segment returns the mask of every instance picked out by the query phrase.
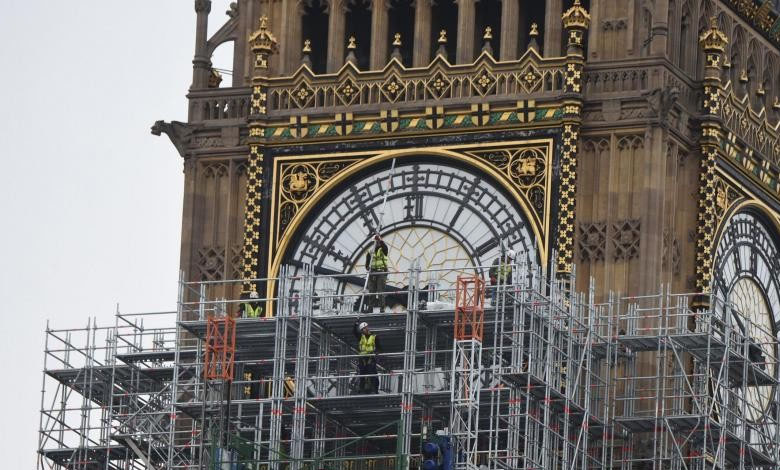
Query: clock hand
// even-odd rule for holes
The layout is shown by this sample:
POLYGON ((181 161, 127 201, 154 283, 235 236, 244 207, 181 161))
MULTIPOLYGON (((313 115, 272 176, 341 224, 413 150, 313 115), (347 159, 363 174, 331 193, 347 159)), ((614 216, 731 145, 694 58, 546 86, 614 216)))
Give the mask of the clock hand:
MULTIPOLYGON (((375 237, 378 238, 384 225, 384 217, 387 203, 388 195, 392 188, 392 180, 394 176, 396 167, 396 159, 393 157, 388 181, 388 185, 384 192, 382 206, 379 216, 379 225, 376 231, 375 237)), ((365 297, 365 295, 368 285, 371 269, 374 263, 374 258, 379 245, 376 241, 370 252, 370 260, 366 271, 364 283, 359 304, 358 311, 362 313, 365 297)), ((384 295, 381 293, 374 293, 374 295, 384 295)))

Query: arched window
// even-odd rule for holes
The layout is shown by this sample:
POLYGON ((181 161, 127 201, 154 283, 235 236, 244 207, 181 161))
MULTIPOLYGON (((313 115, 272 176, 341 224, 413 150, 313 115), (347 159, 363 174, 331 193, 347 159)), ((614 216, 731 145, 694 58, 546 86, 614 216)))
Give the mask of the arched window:
POLYGON ((680 40, 677 45, 679 48, 679 67, 685 71, 690 71, 691 64, 690 55, 692 52, 691 44, 695 44, 696 42, 690 35, 691 14, 686 3, 683 9, 680 21, 681 22, 680 33, 680 40))
POLYGON ((453 0, 436 0, 433 6, 431 14, 432 21, 431 38, 431 46, 432 50, 431 57, 435 57, 439 46, 438 40, 440 36, 440 31, 446 31, 447 39, 447 58, 450 63, 454 64, 456 60, 458 9, 457 3, 453 0))
MULTIPOLYGON (((545 30, 545 2, 524 2, 520 4, 523 11, 521 17, 524 15, 526 19, 526 24, 524 29, 520 31, 521 44, 520 55, 524 54, 528 46, 530 29, 532 24, 537 24, 539 35, 537 39, 540 54, 546 54, 546 51, 543 51, 545 30)), ((553 55, 560 55, 560 53, 556 54, 553 50, 553 55)))
POLYGON ((414 41, 415 6, 412 0, 389 0, 389 17, 388 38, 386 39, 390 45, 389 50, 392 52, 395 47, 393 45, 395 34, 400 34, 401 44, 400 50, 402 58, 402 63, 407 66, 412 65, 412 60, 414 41))
POLYGON ((768 60, 765 66, 764 71, 760 85, 761 94, 758 98, 768 115, 771 110, 772 100, 771 96, 772 94, 772 72, 776 69, 771 60, 768 60))
POLYGON ((209 79, 209 88, 224 87, 228 87, 232 86, 234 59, 234 53, 235 45, 234 41, 226 41, 218 46, 214 51, 211 58, 212 66, 212 74, 209 79))
POLYGON ((500 57, 501 18, 501 0, 480 0, 475 5, 476 9, 475 14, 476 18, 475 25, 475 47, 474 45, 475 57, 480 54, 485 41, 484 36, 486 28, 490 27, 492 36, 491 47, 493 51, 492 56, 497 59, 500 57))
POLYGON ((344 38, 345 44, 348 44, 349 38, 354 36, 356 41, 357 47, 354 52, 356 56, 359 70, 368 70, 370 67, 370 58, 371 38, 372 16, 370 8, 371 4, 370 0, 348 0, 347 5, 345 36, 344 38))
MULTIPOLYGON (((696 48, 696 76, 697 80, 702 80, 704 75, 705 56, 701 48, 696 48)), ((698 33, 697 38, 701 36, 709 27, 709 20, 703 16, 699 19, 698 33)))
POLYGON ((328 23, 327 3, 326 0, 306 0, 303 5, 302 24, 302 37, 306 40, 310 40, 310 48, 309 57, 311 61, 314 73, 323 73, 326 71, 327 59, 328 23))

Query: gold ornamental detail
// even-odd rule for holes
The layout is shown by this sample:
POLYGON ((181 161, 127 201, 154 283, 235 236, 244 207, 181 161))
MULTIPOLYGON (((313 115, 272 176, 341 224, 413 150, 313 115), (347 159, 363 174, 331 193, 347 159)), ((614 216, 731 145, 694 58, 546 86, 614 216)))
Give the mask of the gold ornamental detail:
POLYGON ((262 218, 262 205, 263 171, 264 157, 261 151, 261 147, 257 145, 251 145, 247 169, 247 190, 244 224, 243 264, 242 275, 244 280, 242 291, 247 292, 257 292, 256 283, 252 280, 258 277, 258 260, 260 240, 260 229, 262 218))
POLYGON ((536 223, 542 225, 546 215, 546 202, 549 189, 549 154, 547 146, 541 146, 464 152, 489 164, 510 181, 518 192, 524 196, 533 210, 536 219, 536 223))
POLYGON ((280 164, 278 196, 276 203, 276 240, 280 239, 286 231, 290 223, 301 208, 313 198, 314 198, 323 185, 339 173, 359 160, 359 158, 346 159, 285 163, 280 164))

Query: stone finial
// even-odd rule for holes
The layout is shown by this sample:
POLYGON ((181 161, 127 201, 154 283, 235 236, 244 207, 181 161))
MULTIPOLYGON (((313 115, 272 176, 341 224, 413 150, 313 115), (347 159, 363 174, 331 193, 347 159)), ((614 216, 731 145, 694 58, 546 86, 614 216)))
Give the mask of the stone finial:
POLYGON ((394 40, 392 41, 393 51, 391 54, 391 59, 396 59, 399 63, 403 63, 402 56, 400 49, 401 45, 402 47, 401 34, 396 32, 394 35, 394 40))
POLYGON ((437 50, 436 54, 445 58, 448 56, 446 48, 447 40, 447 35, 446 30, 442 29, 439 34, 438 42, 439 46, 437 50))
POLYGON ((699 43, 705 52, 724 52, 725 48, 728 43, 728 39, 724 33, 719 30, 717 18, 713 16, 710 20, 710 28, 704 31, 699 38, 699 43))
POLYGON ((302 50, 302 64, 307 65, 310 69, 314 67, 313 66, 311 61, 310 54, 312 52, 311 45, 311 41, 305 38, 302 50))
POLYGON ((275 37, 270 31, 268 27, 268 16, 262 15, 259 21, 259 28, 250 36, 249 41, 254 52, 261 52, 269 54, 276 50, 278 43, 275 37))
POLYGON ((486 52, 493 56, 493 51, 491 43, 492 35, 492 28, 489 26, 487 26, 483 35, 484 43, 482 49, 483 52, 486 52))
POLYGON ((780 99, 778 96, 774 96, 774 101, 772 105, 772 109, 777 112, 780 112, 780 99))
POLYGON ((358 63, 355 53, 356 48, 357 48, 355 36, 349 36, 347 47, 348 53, 346 58, 346 62, 351 62, 356 68, 358 63))
POLYGON ((563 13, 562 20, 564 28, 576 28, 587 29, 589 26, 591 18, 589 14, 581 4, 580 0, 575 0, 573 6, 563 13))
POLYGON ((739 77, 739 81, 742 83, 746 83, 749 82, 749 77, 746 70, 744 69, 742 69, 739 77))
POLYGON ((539 35, 538 27, 537 23, 532 23, 531 28, 529 33, 529 37, 528 50, 532 49, 538 52, 539 48, 537 38, 539 35))

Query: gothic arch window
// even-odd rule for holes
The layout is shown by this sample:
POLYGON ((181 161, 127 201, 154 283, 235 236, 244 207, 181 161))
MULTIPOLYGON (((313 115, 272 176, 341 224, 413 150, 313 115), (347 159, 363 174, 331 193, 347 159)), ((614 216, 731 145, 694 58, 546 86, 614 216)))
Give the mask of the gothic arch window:
POLYGON ((691 45, 697 43, 698 38, 692 38, 690 34, 691 28, 691 14, 687 4, 685 4, 682 9, 682 13, 680 17, 680 40, 677 45, 678 48, 679 46, 678 63, 681 69, 685 71, 691 71, 691 56, 696 49, 692 49, 691 45))
POLYGON ((358 68, 361 70, 368 70, 370 66, 371 30, 372 23, 371 4, 371 0, 348 0, 347 4, 345 36, 344 38, 345 44, 348 44, 350 37, 354 37, 356 41, 357 47, 354 51, 357 61, 358 68))
POLYGON ((748 81, 745 87, 745 89, 748 94, 748 103, 756 110, 760 109, 761 104, 761 100, 757 99, 757 92, 761 78, 760 71, 761 60, 759 56, 761 50, 755 42, 755 41, 751 41, 747 51, 751 51, 746 64, 745 70, 748 81))
POLYGON ((327 64, 328 24, 328 5, 326 0, 307 0, 303 2, 302 11, 302 37, 306 40, 310 40, 310 48, 309 57, 311 61, 314 73, 325 73, 327 64))
POLYGON ((211 57, 212 69, 212 75, 209 80, 209 87, 211 88, 232 86, 234 61, 235 41, 231 40, 222 43, 214 49, 211 57))
POLYGON ((744 60, 741 48, 744 37, 741 28, 737 27, 733 36, 734 40, 731 46, 730 62, 729 79, 731 80, 732 90, 736 89, 739 85, 739 79, 742 74, 742 71, 746 69, 747 65, 745 60, 744 60))
POLYGON ((772 103, 773 88, 773 74, 777 74, 777 68, 773 55, 768 55, 765 61, 763 75, 760 84, 760 88, 764 93, 758 97, 762 105, 766 110, 767 112, 770 111, 772 103))
MULTIPOLYGON (((702 80, 704 73, 704 63, 705 57, 703 52, 700 48, 696 48, 692 54, 695 54, 696 60, 696 76, 697 80, 702 80)), ((699 21, 697 39, 709 28, 709 20, 703 16, 701 16, 699 21)))
POLYGON ((438 41, 441 30, 446 31, 447 43, 447 59, 453 65, 456 61, 456 55, 458 10, 458 6, 455 0, 436 0, 433 4, 431 13, 432 17, 431 39, 431 58, 436 57, 436 53, 439 47, 438 41))
POLYGON ((402 63, 406 66, 411 66, 414 47, 414 27, 415 9, 413 0, 389 0, 389 22, 387 42, 390 46, 390 52, 396 47, 391 44, 394 42, 396 33, 400 34, 401 44, 400 51, 402 59, 402 63))
POLYGON ((497 59, 500 57, 501 19, 501 0, 481 0, 475 4, 476 13, 474 46, 475 56, 480 54, 485 41, 483 38, 486 28, 490 27, 493 39, 491 40, 492 56, 497 59))
MULTIPOLYGON (((537 23, 539 34, 537 39, 540 50, 540 54, 547 55, 561 55, 555 51, 544 51, 545 23, 545 2, 525 2, 521 4, 522 14, 526 19, 526 26, 524 30, 520 30, 520 35, 524 45, 519 51, 521 56, 527 48, 529 38, 528 34, 533 23, 537 23)), ((571 0, 567 0, 570 4, 571 0)), ((562 11, 569 10, 567 8, 562 11)), ((567 43, 564 40, 563 44, 567 43)))

